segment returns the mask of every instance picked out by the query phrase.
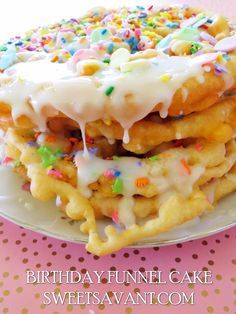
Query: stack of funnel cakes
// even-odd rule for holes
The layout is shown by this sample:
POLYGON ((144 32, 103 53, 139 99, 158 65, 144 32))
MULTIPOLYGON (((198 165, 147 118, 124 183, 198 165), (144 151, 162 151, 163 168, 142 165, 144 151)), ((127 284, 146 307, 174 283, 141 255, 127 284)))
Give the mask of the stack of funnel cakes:
POLYGON ((223 17, 184 5, 159 7, 153 5, 147 8, 137 7, 132 9, 123 7, 115 10, 96 8, 80 19, 73 19, 29 31, 23 38, 17 37, 1 46, 0 69, 0 125, 4 131, 5 155, 1 163, 11 165, 23 178, 35 198, 44 201, 54 198, 58 207, 74 220, 83 220, 81 231, 89 235, 87 249, 96 255, 104 255, 148 237, 167 231, 214 208, 218 200, 236 189, 236 98, 234 91, 236 87, 236 38, 235 25, 223 17), (106 237, 102 238, 97 230, 97 221, 107 216, 111 223, 104 229, 106 237))

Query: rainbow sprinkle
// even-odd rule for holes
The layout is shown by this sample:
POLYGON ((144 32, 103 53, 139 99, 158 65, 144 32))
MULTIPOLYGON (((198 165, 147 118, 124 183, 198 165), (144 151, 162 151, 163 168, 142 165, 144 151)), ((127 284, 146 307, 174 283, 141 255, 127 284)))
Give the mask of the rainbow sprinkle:
POLYGON ((50 149, 50 148, 43 145, 42 144, 38 150, 37 150, 41 158, 42 163, 43 167, 46 167, 53 166, 57 160, 61 157, 62 152, 60 149, 54 150, 50 149))
POLYGON ((122 193, 123 189, 123 182, 121 178, 116 178, 116 179, 112 187, 112 192, 115 193, 119 194, 122 193))

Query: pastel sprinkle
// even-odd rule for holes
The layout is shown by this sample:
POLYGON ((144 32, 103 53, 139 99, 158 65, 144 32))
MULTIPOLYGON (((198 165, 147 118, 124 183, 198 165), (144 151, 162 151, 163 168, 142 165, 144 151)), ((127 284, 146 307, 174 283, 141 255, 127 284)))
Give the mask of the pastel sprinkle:
POLYGON ((120 221, 118 212, 115 208, 112 213, 112 217, 111 217, 114 223, 116 224, 120 224, 120 221))
POLYGON ((194 147, 196 151, 200 152, 201 151, 203 150, 203 145, 199 143, 196 143, 194 147))
POLYGON ((108 53, 111 54, 112 54, 115 46, 113 43, 110 43, 107 49, 108 53))
POLYGON ((145 187, 146 186, 150 183, 150 181, 148 177, 139 177, 141 178, 137 178, 135 181, 135 183, 136 187, 141 188, 145 187))
POLYGON ((90 146, 89 151, 92 155, 96 156, 98 148, 94 147, 91 147, 90 146))
POLYGON ((120 160, 120 157, 119 156, 115 156, 115 154, 112 158, 112 160, 120 160))
POLYGON ((63 174, 58 170, 54 169, 51 169, 47 171, 47 175, 50 176, 61 179, 63 178, 63 174))
POLYGON ((30 182, 25 182, 21 187, 23 191, 30 192, 30 184, 31 186, 30 182))
POLYGON ((115 178, 114 173, 112 169, 110 169, 106 170, 103 174, 103 176, 109 179, 114 179, 115 178))
POLYGON ((29 141, 28 143, 27 141, 27 146, 32 147, 39 147, 38 143, 34 141, 29 141))
POLYGON ((58 61, 59 58, 56 54, 51 60, 52 63, 54 63, 58 61))
POLYGON ((214 47, 214 50, 218 51, 222 51, 226 52, 231 51, 236 49, 236 35, 229 37, 227 37, 219 41, 218 42, 214 47))
POLYGON ((105 59, 101 62, 108 64, 112 61, 109 59, 105 59))
POLYGON ((224 59, 223 55, 221 54, 220 53, 217 57, 216 61, 219 63, 223 61, 224 59))
POLYGON ((42 164, 45 167, 53 166, 55 163, 60 157, 62 153, 61 150, 58 149, 54 151, 48 147, 47 147, 43 145, 37 150, 41 158, 42 164))
POLYGON ((14 167, 17 167, 21 165, 21 161, 19 160, 15 160, 14 163, 14 167))
POLYGON ((200 34, 200 32, 196 29, 187 27, 180 30, 176 33, 173 35, 174 39, 179 39, 189 41, 195 41, 199 38, 200 34))
POLYGON ((5 156, 3 160, 2 159, 2 164, 7 164, 15 159, 13 159, 13 158, 9 156, 5 156))
POLYGON ((191 175, 192 171, 191 173, 191 168, 190 167, 185 159, 182 159, 181 162, 182 166, 183 166, 187 173, 187 174, 191 175))
POLYGON ((148 158, 150 161, 155 161, 159 159, 159 155, 155 155, 148 158))
POLYGON ((123 182, 121 178, 116 178, 116 179, 112 187, 112 192, 115 193, 119 194, 122 193, 123 189, 123 182))
POLYGON ((232 59, 229 55, 224 55, 223 58, 228 61, 232 59))
POLYGON ((109 86, 105 92, 106 96, 110 96, 114 90, 114 86, 110 86, 110 88, 109 86))
POLYGON ((161 76, 160 75, 160 80, 163 82, 167 82, 171 79, 171 75, 169 74, 165 74, 161 76))

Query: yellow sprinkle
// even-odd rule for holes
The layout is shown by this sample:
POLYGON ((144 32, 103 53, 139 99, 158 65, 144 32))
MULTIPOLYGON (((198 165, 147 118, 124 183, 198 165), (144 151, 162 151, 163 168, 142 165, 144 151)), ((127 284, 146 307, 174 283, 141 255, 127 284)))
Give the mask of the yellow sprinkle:
POLYGON ((172 18, 170 14, 166 12, 161 12, 160 15, 161 16, 167 19, 171 20, 172 18))
POLYGON ((145 31, 142 33, 146 36, 151 37, 151 38, 156 37, 156 33, 154 32, 149 31, 145 31))
POLYGON ((169 74, 165 74, 161 76, 160 75, 160 80, 163 82, 167 82, 171 79, 171 75, 169 74))
POLYGON ((50 32, 46 29, 42 29, 40 32, 40 35, 45 35, 49 33, 50 32))
POLYGON ((219 63, 223 61, 224 59, 222 54, 220 54, 217 56, 217 60, 215 60, 219 63))

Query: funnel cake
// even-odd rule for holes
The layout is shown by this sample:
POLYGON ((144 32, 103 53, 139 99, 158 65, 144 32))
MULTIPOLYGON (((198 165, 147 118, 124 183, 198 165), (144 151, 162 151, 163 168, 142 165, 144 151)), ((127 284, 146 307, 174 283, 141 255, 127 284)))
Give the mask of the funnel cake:
POLYGON ((4 132, 5 152, 1 162, 10 166, 21 175, 33 197, 45 201, 55 198, 56 205, 72 219, 85 221, 81 224, 81 231, 88 234, 87 250, 98 255, 104 255, 141 240, 168 230, 213 209, 217 201, 236 189, 236 145, 235 141, 236 121, 236 38, 235 25, 224 17, 185 5, 153 6, 146 8, 141 7, 112 9, 95 8, 81 18, 65 21, 31 30, 23 37, 16 37, 0 47, 0 126, 4 132), (105 237, 100 235, 97 229, 97 221, 106 217, 111 221, 104 231, 105 237))

